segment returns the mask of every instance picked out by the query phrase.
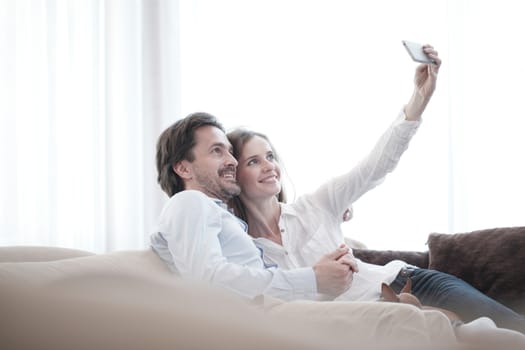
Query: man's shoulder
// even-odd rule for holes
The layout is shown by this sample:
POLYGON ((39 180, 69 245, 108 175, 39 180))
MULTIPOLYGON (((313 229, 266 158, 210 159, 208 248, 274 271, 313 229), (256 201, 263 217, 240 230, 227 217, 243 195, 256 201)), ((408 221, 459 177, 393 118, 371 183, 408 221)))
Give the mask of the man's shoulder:
POLYGON ((212 201, 212 199, 208 196, 202 192, 197 190, 184 190, 177 193, 170 198, 170 200, 181 201, 190 201, 194 200, 205 201, 212 201))
POLYGON ((166 206, 169 207, 176 207, 184 210, 201 209, 208 207, 211 208, 220 208, 215 204, 214 200, 202 192, 197 190, 184 190, 173 195, 169 200, 166 206))

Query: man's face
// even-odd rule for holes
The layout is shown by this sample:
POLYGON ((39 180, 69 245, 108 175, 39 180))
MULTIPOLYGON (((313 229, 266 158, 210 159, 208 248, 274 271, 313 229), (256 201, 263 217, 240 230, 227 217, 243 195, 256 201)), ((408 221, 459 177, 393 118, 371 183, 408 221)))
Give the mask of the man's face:
POLYGON ((240 193, 240 188, 236 180, 236 170, 237 162, 231 153, 232 147, 224 133, 218 128, 211 126, 203 126, 195 131, 195 136, 196 144, 192 151, 195 159, 191 162, 187 161, 182 161, 188 170, 183 177, 186 182, 186 189, 199 190, 211 197, 220 199, 225 202, 240 193))

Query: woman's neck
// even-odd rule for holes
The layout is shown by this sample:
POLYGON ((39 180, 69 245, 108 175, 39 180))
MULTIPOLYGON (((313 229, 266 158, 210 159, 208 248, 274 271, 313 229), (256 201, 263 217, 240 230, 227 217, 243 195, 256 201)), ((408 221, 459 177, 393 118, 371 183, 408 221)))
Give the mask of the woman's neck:
POLYGON ((267 200, 261 201, 253 201, 242 198, 242 200, 245 206, 248 226, 248 232, 253 238, 263 237, 281 245, 282 245, 281 233, 279 226, 279 221, 281 212, 280 205, 276 197, 272 197, 267 200))

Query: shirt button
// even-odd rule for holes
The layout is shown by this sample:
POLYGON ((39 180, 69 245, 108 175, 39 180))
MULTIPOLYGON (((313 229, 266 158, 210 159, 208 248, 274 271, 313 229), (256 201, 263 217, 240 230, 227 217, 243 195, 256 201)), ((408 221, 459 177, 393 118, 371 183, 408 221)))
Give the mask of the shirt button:
POLYGON ((281 228, 280 231, 282 233, 286 232, 285 231, 285 229, 281 228))

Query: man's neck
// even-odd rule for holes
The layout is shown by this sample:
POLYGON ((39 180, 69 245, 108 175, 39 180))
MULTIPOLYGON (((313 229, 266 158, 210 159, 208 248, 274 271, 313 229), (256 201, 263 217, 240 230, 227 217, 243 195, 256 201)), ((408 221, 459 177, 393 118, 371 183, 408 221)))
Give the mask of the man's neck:
POLYGON ((221 194, 215 193, 210 191, 206 188, 191 186, 186 186, 185 190, 194 190, 199 191, 203 193, 209 197, 220 201, 224 203, 226 203, 228 202, 230 198, 225 198, 225 196, 221 194))

